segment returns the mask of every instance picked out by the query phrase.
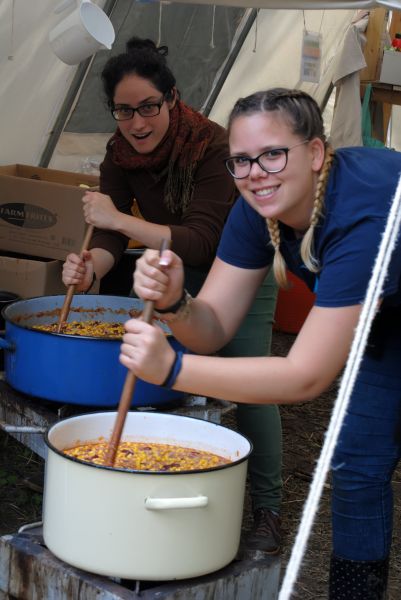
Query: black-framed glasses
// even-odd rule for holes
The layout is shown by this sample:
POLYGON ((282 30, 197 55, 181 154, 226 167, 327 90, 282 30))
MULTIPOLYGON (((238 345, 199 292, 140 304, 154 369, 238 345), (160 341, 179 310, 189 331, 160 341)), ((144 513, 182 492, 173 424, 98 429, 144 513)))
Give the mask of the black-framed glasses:
POLYGON ((296 147, 309 142, 311 140, 304 140, 290 147, 280 147, 270 149, 253 158, 245 156, 232 156, 224 160, 227 169, 232 176, 237 179, 242 179, 248 177, 251 171, 253 163, 257 163, 262 170, 268 173, 278 173, 284 170, 287 164, 289 151, 296 147))
POLYGON ((159 102, 147 103, 141 105, 135 108, 124 104, 116 105, 111 109, 111 113, 114 119, 118 121, 123 121, 132 119, 136 111, 141 117, 153 117, 159 115, 166 96, 163 95, 159 102))

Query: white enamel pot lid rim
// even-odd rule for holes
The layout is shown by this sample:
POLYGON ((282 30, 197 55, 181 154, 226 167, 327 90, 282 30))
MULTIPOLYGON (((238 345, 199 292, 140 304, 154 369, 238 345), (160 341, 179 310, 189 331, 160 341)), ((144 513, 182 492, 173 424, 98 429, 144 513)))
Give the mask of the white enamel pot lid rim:
POLYGON ((207 422, 207 426, 214 427, 229 431, 246 441, 249 445, 249 450, 242 456, 235 460, 231 460, 229 463, 205 469, 199 469, 180 471, 156 471, 138 470, 115 467, 86 462, 67 455, 61 450, 60 450, 50 441, 49 437, 53 429, 59 426, 66 422, 70 422, 95 415, 107 415, 108 413, 93 412, 66 418, 58 421, 49 427, 44 436, 44 440, 49 449, 64 459, 80 465, 84 467, 127 474, 128 475, 136 474, 137 475, 157 475, 176 476, 211 472, 230 468, 240 464, 248 459, 253 450, 253 446, 250 440, 244 435, 229 429, 228 427, 196 417, 190 417, 182 415, 172 415, 160 413, 147 413, 150 415, 155 414, 158 416, 173 417, 179 419, 184 419, 194 421, 207 422))

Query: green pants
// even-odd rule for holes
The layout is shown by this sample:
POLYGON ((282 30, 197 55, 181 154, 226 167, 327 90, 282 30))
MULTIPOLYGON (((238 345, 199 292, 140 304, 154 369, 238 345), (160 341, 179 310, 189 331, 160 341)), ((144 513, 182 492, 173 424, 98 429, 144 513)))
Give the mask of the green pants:
MULTIPOLYGON (((266 507, 276 512, 280 512, 282 491, 282 441, 281 422, 279 410, 276 405, 253 405, 238 403, 237 408, 237 422, 238 430, 252 442, 253 450, 248 463, 248 472, 250 483, 250 493, 254 510, 260 507, 266 507)), ((272 327, 277 296, 277 286, 271 269, 260 288, 253 304, 234 337, 218 354, 225 357, 256 356, 266 356, 270 354, 272 334, 272 327)), ((189 292, 195 296, 201 287, 206 276, 206 271, 185 266, 185 284, 189 292)))
MULTIPOLYGON (((250 493, 254 510, 260 507, 266 507, 279 513, 281 504, 282 482, 281 474, 282 462, 282 446, 281 423, 279 411, 277 405, 254 405, 238 403, 237 408, 237 423, 239 431, 251 440, 253 447, 253 451, 249 460, 248 472, 250 481, 250 493)), ((271 347, 272 329, 277 293, 277 287, 271 270, 260 288, 257 296, 251 308, 232 341, 220 351, 219 355, 227 357, 244 356, 265 356, 270 354, 271 347)))
MULTIPOLYGON (((253 443, 253 451, 249 460, 248 472, 250 481, 250 492, 254 510, 264 506, 279 513, 281 502, 282 481, 281 477, 282 453, 281 421, 278 407, 274 405, 259 405, 237 404, 237 423, 239 431, 253 443)), ((265 356, 270 354, 273 320, 275 309, 277 290, 272 271, 271 271, 260 288, 257 296, 248 314, 231 342, 218 353, 224 357, 244 356, 265 356)), ((108 277, 104 278, 102 293, 111 293, 119 295, 128 295, 132 287, 132 274, 136 257, 126 256, 126 277, 121 276, 121 270, 109 276, 115 280, 108 283, 108 277), (124 282, 125 287, 117 290, 117 282, 124 282)), ((207 275, 207 269, 197 269, 185 266, 185 285, 190 293, 196 296, 207 275)))

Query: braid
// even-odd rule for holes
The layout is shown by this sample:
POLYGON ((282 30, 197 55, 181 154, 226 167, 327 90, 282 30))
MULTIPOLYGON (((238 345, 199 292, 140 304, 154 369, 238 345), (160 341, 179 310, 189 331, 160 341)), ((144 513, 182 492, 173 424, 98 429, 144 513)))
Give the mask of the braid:
POLYGON ((286 266, 285 261, 280 251, 280 233, 279 224, 276 219, 266 219, 266 221, 271 241, 275 251, 273 263, 273 270, 275 278, 280 287, 284 288, 288 287, 288 283, 286 275, 286 266))
POLYGON ((319 271, 319 263, 313 255, 313 238, 315 228, 323 212, 325 192, 330 171, 334 156, 334 150, 329 146, 326 148, 325 161, 318 178, 310 223, 309 227, 304 236, 301 245, 300 251, 302 259, 305 265, 310 271, 315 273, 319 271))
MULTIPOLYGON (((334 157, 334 151, 331 147, 327 147, 324 164, 320 173, 317 185, 313 207, 310 224, 303 238, 300 251, 303 262, 308 269, 313 272, 318 272, 319 268, 318 262, 312 253, 313 240, 314 230, 323 211, 324 203, 324 196, 331 167, 334 157)), ((275 251, 273 263, 273 270, 275 278, 280 287, 284 288, 288 288, 288 282, 286 274, 286 266, 285 261, 280 251, 280 232, 278 219, 266 219, 266 221, 271 241, 275 251)))

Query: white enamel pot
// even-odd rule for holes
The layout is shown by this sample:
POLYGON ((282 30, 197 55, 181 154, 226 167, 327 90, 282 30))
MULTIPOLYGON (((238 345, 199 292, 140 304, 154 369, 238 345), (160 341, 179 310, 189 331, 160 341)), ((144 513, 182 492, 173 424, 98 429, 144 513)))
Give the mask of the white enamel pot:
POLYGON ((122 439, 132 441, 171 443, 214 452, 230 459, 231 464, 203 471, 190 471, 177 473, 132 471, 86 464, 63 454, 62 450, 77 444, 110 437, 116 416, 115 411, 74 417, 59 422, 51 427, 45 438, 49 449, 46 463, 43 516, 43 532, 46 545, 60 559, 74 566, 98 574, 130 579, 162 581, 200 576, 222 568, 234 559, 239 545, 243 512, 247 463, 252 447, 245 437, 230 429, 199 419, 162 413, 128 412, 122 439))

